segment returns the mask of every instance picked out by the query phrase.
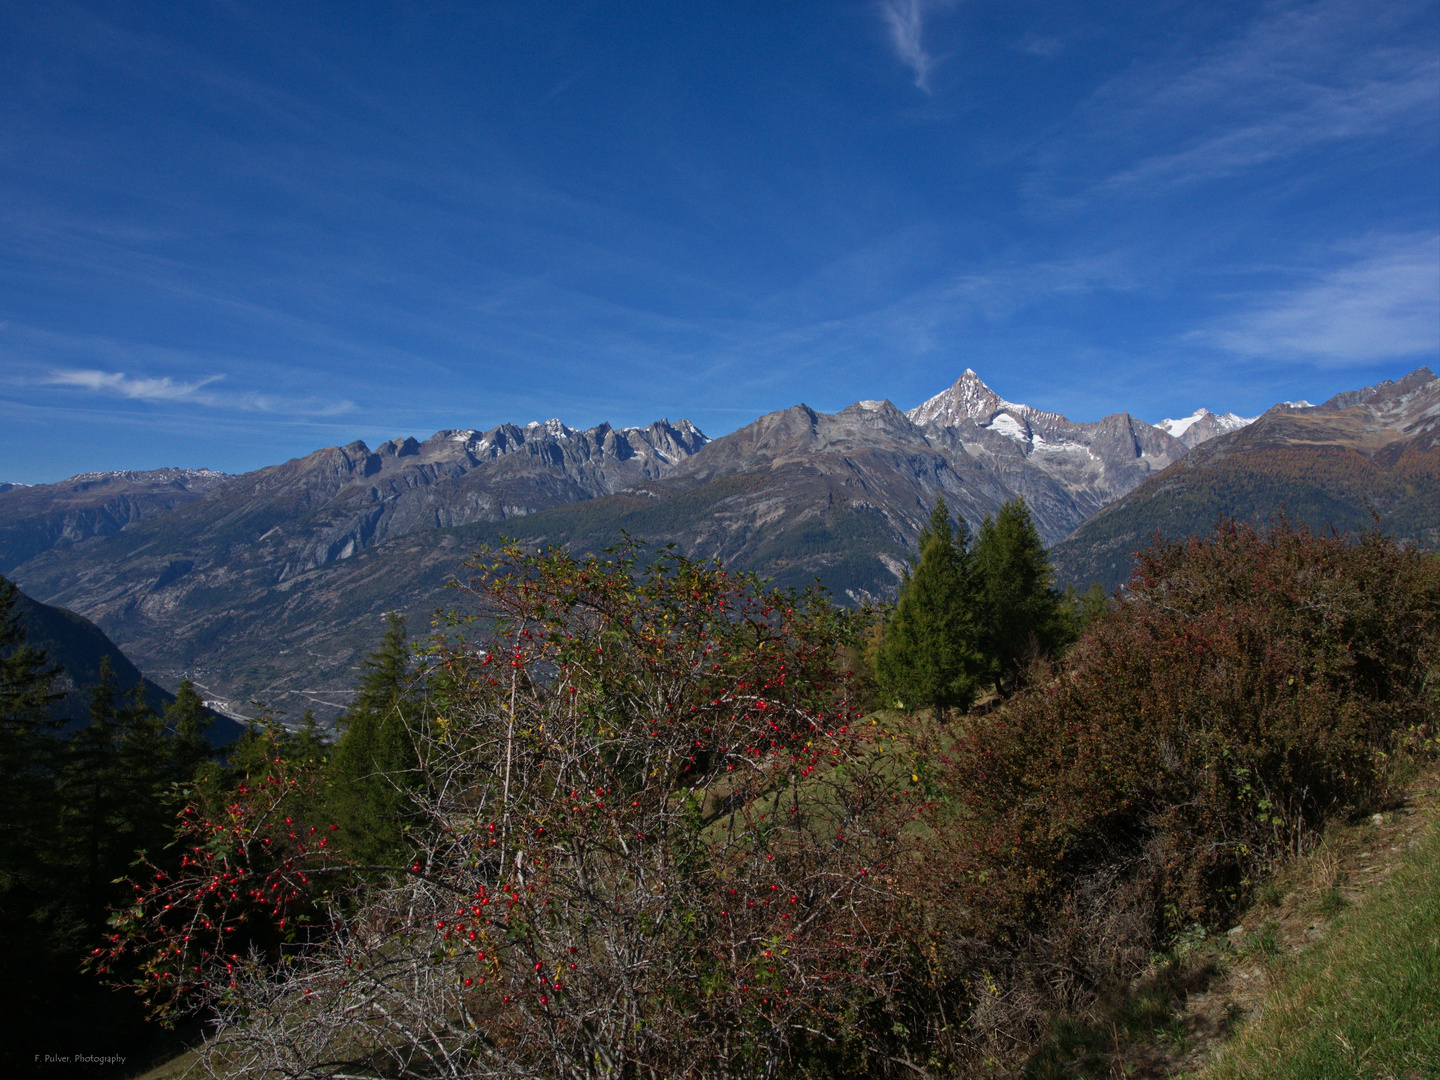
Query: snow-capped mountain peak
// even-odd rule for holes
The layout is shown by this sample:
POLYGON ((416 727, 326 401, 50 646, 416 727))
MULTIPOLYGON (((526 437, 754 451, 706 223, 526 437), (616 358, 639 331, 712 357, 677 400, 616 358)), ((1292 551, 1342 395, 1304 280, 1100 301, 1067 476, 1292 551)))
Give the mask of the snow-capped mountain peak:
POLYGON ((934 423, 944 426, 954 426, 966 419, 984 426, 1000 411, 1007 411, 1019 419, 1034 411, 1028 406, 1007 401, 997 394, 972 370, 968 368, 952 386, 905 413, 906 417, 918 425, 934 423))
POLYGON ((1201 407, 1189 416, 1178 419, 1167 418, 1154 425, 1174 437, 1179 438, 1192 426, 1206 417, 1214 415, 1207 408, 1201 407))
POLYGON ((1154 426, 1191 447, 1216 436, 1240 429, 1254 422, 1257 417, 1242 417, 1230 411, 1220 416, 1202 407, 1187 417, 1162 420, 1154 426))
POLYGON ((575 433, 575 429, 571 429, 557 418, 553 418, 544 422, 536 421, 529 422, 524 428, 528 434, 537 428, 553 438, 562 440, 567 439, 575 433))

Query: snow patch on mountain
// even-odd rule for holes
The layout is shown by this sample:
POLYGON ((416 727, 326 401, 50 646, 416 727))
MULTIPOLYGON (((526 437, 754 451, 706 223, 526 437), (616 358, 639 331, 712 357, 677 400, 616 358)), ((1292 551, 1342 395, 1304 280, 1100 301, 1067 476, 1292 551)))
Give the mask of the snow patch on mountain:
POLYGON ((526 434, 530 434, 536 429, 540 429, 547 435, 560 440, 567 439, 576 432, 555 417, 544 422, 532 421, 525 426, 526 434))
POLYGON ((1030 442, 1028 427, 1008 412, 1000 412, 993 417, 987 427, 991 430, 1022 443, 1030 442))

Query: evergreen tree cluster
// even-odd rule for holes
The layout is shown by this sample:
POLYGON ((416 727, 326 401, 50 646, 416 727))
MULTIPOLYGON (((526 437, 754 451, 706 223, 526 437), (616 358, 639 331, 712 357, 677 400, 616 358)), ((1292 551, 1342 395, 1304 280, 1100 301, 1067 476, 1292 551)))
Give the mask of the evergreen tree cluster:
MULTIPOLYGON (((949 509, 941 496, 919 538, 919 561, 905 575, 896 604, 886 621, 875 657, 876 679, 892 705, 907 709, 932 708, 942 720, 950 709, 966 710, 991 687, 1004 696, 1019 688, 1030 663, 1056 653, 1078 638, 1081 620, 1074 601, 1053 588, 1048 558, 1024 499, 1008 500, 994 516, 985 517, 973 541, 965 521, 952 522, 949 509)), ((1095 597, 1085 598, 1093 608, 1095 597)))
POLYGON ((138 1003, 105 990, 79 971, 81 958, 96 944, 111 908, 127 899, 115 880, 129 873, 139 851, 163 859, 186 786, 213 754, 204 734, 212 718, 188 680, 161 716, 145 702, 143 685, 123 689, 106 658, 89 693, 88 722, 65 737, 66 719, 52 716, 61 669, 25 640, 14 585, 0 577, 0 942, 0 1016, 12 1033, 0 1052, 8 1076, 30 1070, 36 1054, 111 1054, 134 1049, 146 1036, 138 1003), (85 1015, 85 1025, 76 1025, 76 1012, 85 1015))

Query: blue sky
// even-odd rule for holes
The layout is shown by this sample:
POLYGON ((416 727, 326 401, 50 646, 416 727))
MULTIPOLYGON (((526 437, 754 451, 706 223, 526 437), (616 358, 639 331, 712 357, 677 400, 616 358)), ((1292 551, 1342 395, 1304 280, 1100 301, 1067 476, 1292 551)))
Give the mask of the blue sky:
POLYGON ((1283 398, 1320 398, 1435 363, 1440 338, 1440 8, 1435 2, 1065 2, 900 0, 617 2, 264 3, 247 0, 98 3, 49 2, 0 8, 0 479, 41 483, 85 470, 186 465, 245 471, 334 443, 557 417, 574 426, 688 417, 714 437, 800 400, 826 412, 867 397, 912 407, 973 366, 1001 395, 1084 420, 1125 409, 1152 421, 1206 407, 1252 414, 1283 398))

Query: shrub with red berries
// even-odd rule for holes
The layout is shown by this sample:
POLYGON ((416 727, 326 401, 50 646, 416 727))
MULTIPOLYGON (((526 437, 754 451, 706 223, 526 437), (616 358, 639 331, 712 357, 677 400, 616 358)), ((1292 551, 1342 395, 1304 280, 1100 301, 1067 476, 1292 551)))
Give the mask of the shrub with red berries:
POLYGON ((307 782, 286 769, 238 794, 222 816, 187 821, 181 837, 193 849, 178 878, 137 884, 136 905, 118 916, 115 949, 140 953, 153 1000, 213 1009, 218 1025, 208 1053, 217 1070, 243 1067, 248 1075, 549 1076, 576 1075, 772 1075, 799 1045, 842 1038, 893 985, 902 966, 894 874, 915 840, 911 771, 892 768, 862 741, 836 654, 848 639, 848 617, 817 592, 778 591, 712 564, 628 545, 602 558, 508 550, 483 555, 461 591, 468 606, 442 621, 419 661, 425 692, 406 719, 423 781, 411 784, 413 857, 391 874, 347 873, 320 827, 286 814, 287 794, 307 782))

